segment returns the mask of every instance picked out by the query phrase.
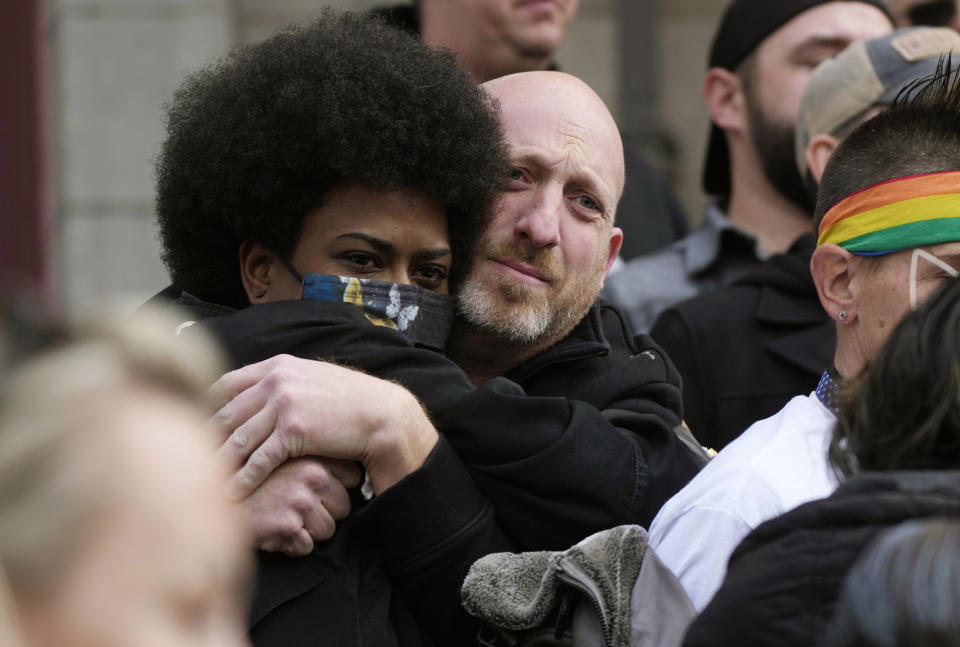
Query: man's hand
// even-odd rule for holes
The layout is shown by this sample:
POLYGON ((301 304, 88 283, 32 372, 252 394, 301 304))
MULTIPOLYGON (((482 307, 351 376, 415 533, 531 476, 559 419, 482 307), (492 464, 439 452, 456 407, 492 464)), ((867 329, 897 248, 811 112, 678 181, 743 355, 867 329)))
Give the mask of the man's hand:
POLYGON ((279 467, 249 496, 236 504, 256 548, 273 552, 281 552, 291 557, 304 556, 311 552, 315 542, 324 541, 333 536, 337 521, 346 517, 350 511, 350 501, 347 489, 359 485, 362 479, 360 467, 354 462, 310 457, 290 459, 279 467))
POLYGON ((338 365, 281 355, 231 372, 221 377, 211 388, 213 394, 227 402, 213 417, 209 423, 225 440, 219 452, 232 468, 239 468, 231 480, 229 494, 237 500, 245 498, 278 467, 291 457, 314 456, 359 461, 367 468, 375 494, 379 494, 422 465, 438 440, 438 435, 419 403, 407 390, 395 384, 338 365))

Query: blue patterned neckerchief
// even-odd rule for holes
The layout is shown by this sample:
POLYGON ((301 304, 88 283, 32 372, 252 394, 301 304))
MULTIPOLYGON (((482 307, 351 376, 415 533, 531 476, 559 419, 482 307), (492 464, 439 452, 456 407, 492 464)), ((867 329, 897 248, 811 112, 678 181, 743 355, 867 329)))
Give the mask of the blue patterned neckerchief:
POLYGON ((834 369, 827 369, 822 375, 815 392, 817 397, 824 406, 835 416, 838 414, 838 398, 840 387, 838 380, 838 375, 835 379, 834 369))
POLYGON ((417 345, 439 351, 443 350, 454 319, 456 303, 455 297, 435 292, 413 285, 392 283, 332 275, 308 273, 302 279, 303 289, 302 298, 307 300, 349 303, 360 308, 368 320, 377 325, 397 330, 417 345))

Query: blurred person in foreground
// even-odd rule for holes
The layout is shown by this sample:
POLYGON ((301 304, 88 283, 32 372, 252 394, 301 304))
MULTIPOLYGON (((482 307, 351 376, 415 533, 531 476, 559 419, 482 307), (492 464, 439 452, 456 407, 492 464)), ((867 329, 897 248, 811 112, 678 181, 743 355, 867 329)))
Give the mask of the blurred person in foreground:
MULTIPOLYGON (((576 15, 580 0, 413 0, 412 4, 405 4, 374 9, 371 13, 383 17, 390 24, 415 35, 432 47, 450 50, 478 83, 515 73, 559 69, 555 55, 576 15)), ((627 146, 624 151, 626 178, 624 194, 620 207, 620 223, 626 234, 620 256, 626 259, 657 249, 687 234, 687 220, 685 212, 671 189, 656 173, 637 151, 627 146)))
POLYGON ((837 148, 824 170, 814 221, 819 241, 811 261, 811 271, 823 308, 836 323, 837 343, 833 366, 824 372, 815 392, 791 399, 776 415, 756 423, 723 450, 688 485, 663 506, 650 528, 650 543, 667 566, 676 574, 698 608, 703 608, 723 580, 728 558, 742 538, 759 524, 805 502, 831 494, 838 482, 825 457, 836 419, 835 394, 842 380, 855 378, 903 316, 960 269, 960 223, 956 202, 960 189, 960 82, 946 59, 945 72, 908 86, 889 108, 856 129, 837 148))
MULTIPOLYGON (((813 205, 793 161, 794 126, 802 93, 814 68, 856 40, 881 36, 893 28, 881 0, 739 0, 729 3, 715 35, 701 91, 712 121, 703 173, 703 188, 713 199, 699 228, 664 249, 636 258, 609 278, 604 294, 625 309, 637 332, 649 332, 659 314, 673 304, 725 286, 744 276, 771 255, 788 252, 809 229, 813 205)), ((789 321, 794 313, 784 308, 774 314, 789 321)))
MULTIPOLYGON (((960 515, 960 280, 953 278, 901 322, 860 375, 845 386, 839 397, 838 418, 830 446, 830 465, 844 481, 830 497, 805 504, 763 524, 748 535, 732 555, 723 585, 689 630, 684 645, 746 644, 821 645, 848 572, 866 546, 884 530, 908 520, 960 515)), ((946 615, 940 604, 956 610, 957 582, 947 583, 954 564, 921 562, 903 566, 897 581, 914 581, 914 602, 929 604, 923 614, 934 624, 946 615)), ((864 600, 874 599, 869 609, 872 641, 852 644, 938 644, 933 642, 897 643, 897 620, 887 615, 883 597, 905 595, 908 591, 872 588, 857 595, 864 600)), ((902 303, 911 280, 905 268, 898 278, 901 288, 895 302, 902 303)), ((930 283, 924 278, 916 279, 921 295, 930 283)), ((955 615, 943 629, 958 627, 955 615)), ((947 561, 957 562, 955 553, 947 561)))
MULTIPOLYGON (((836 346, 833 322, 821 306, 809 267, 816 241, 812 231, 800 237, 788 253, 772 257, 729 286, 664 310, 651 333, 675 363, 683 377, 684 417, 699 442, 719 451, 752 424, 777 412, 794 396, 814 390, 825 367, 829 366, 836 346)), ((840 141, 856 127, 887 106, 907 83, 934 73, 940 56, 960 51, 960 35, 945 28, 908 28, 868 40, 855 42, 838 55, 822 63, 812 74, 800 102, 795 139, 795 163, 813 198, 827 161, 840 141)))
POLYGON ((826 647, 911 647, 918 644, 927 647, 953 647, 960 643, 960 518, 933 518, 905 522, 881 533, 862 553, 846 578, 825 642, 826 647))
POLYGON ((9 584, 14 612, 25 647, 245 646, 244 621, 250 567, 239 517, 223 495, 227 472, 216 462, 210 439, 200 432, 207 412, 201 388, 219 369, 219 359, 199 340, 187 345, 170 340, 168 320, 145 317, 125 327, 102 326, 46 350, 13 371, 4 382, 0 404, 0 567, 9 584))

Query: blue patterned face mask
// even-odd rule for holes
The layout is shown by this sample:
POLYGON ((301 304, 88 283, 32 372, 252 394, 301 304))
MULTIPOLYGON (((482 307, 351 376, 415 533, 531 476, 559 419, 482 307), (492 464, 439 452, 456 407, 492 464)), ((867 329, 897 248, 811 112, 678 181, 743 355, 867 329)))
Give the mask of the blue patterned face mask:
POLYGON ((310 273, 303 276, 303 299, 330 302, 342 302, 354 304, 363 311, 367 319, 375 324, 401 331, 415 344, 437 350, 443 350, 453 322, 457 300, 452 296, 424 289, 417 286, 340 276, 310 273))

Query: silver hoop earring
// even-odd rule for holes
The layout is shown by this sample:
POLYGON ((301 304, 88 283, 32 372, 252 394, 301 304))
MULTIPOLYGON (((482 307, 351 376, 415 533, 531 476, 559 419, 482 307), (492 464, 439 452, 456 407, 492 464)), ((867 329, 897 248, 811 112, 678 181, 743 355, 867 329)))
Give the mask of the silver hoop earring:
POLYGON ((848 314, 846 310, 840 310, 837 316, 840 321, 845 321, 847 320, 849 315, 848 314))

